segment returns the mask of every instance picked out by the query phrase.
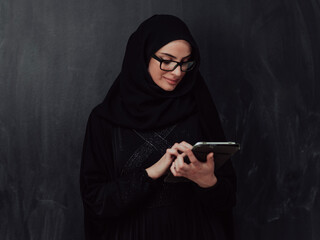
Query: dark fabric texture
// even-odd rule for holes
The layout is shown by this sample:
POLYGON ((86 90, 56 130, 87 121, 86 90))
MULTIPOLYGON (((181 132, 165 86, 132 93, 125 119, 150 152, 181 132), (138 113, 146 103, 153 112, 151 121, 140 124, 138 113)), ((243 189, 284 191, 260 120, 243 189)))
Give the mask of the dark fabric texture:
POLYGON ((149 178, 145 169, 160 159, 163 154, 163 149, 183 140, 193 144, 200 139, 206 141, 205 133, 201 127, 199 113, 191 115, 187 118, 173 125, 160 129, 144 131, 135 131, 131 129, 115 126, 110 124, 98 114, 100 105, 92 111, 89 118, 83 150, 83 160, 81 166, 81 190, 85 212, 85 229, 86 239, 96 239, 100 240, 111 239, 127 240, 170 239, 210 240, 215 239, 221 240, 233 238, 231 210, 235 203, 236 178, 230 160, 215 172, 219 182, 211 188, 202 188, 192 182, 170 183, 164 182, 165 175, 156 180, 149 178))
POLYGON ((184 141, 194 144, 199 141, 226 141, 216 108, 213 102, 209 91, 199 71, 200 56, 198 48, 185 24, 177 17, 166 15, 155 15, 142 23, 129 39, 121 72, 110 89, 104 101, 92 110, 88 120, 83 147, 80 176, 80 186, 84 209, 84 220, 86 240, 124 239, 128 240, 161 239, 215 239, 220 240, 233 239, 232 208, 235 203, 236 177, 230 160, 220 168, 215 171, 218 181, 214 187, 204 189, 192 182, 170 183, 164 182, 164 176, 156 180, 149 178, 145 169, 157 162, 174 143, 184 141), (178 39, 183 39, 189 42, 192 47, 192 55, 198 64, 192 71, 187 73, 174 91, 166 92, 156 85, 147 71, 147 65, 152 54, 169 42, 178 39))

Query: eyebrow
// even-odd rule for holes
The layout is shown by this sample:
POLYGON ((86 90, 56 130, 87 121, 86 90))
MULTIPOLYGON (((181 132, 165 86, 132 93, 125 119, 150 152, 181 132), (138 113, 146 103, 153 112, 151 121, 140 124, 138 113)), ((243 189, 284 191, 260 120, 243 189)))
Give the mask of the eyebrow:
MULTIPOLYGON (((160 54, 163 54, 173 58, 176 59, 176 57, 168 53, 164 53, 160 52, 160 54)), ((189 55, 182 58, 183 59, 187 58, 191 56, 191 54, 189 54, 189 55)))

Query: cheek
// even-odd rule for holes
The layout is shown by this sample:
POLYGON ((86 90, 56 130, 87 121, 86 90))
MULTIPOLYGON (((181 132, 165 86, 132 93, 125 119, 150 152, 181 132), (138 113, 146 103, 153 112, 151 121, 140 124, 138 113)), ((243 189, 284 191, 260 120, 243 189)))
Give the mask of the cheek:
POLYGON ((161 74, 159 70, 157 70, 159 69, 155 67, 155 68, 153 69, 154 75, 158 80, 161 76, 161 74))
POLYGON ((158 68, 160 67, 156 66, 152 65, 154 66, 150 66, 150 68, 149 72, 154 81, 156 81, 160 80, 163 74, 163 72, 158 68))
POLYGON ((154 73, 156 73, 155 69, 156 70, 154 65, 151 61, 148 67, 148 71, 152 78, 157 74, 154 73))

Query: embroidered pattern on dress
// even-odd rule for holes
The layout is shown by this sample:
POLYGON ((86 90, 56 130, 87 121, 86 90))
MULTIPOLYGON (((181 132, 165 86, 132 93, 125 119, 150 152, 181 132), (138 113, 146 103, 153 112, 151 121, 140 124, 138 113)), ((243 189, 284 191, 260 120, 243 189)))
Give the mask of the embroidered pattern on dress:
POLYGON ((165 152, 167 148, 171 147, 170 143, 166 140, 169 134, 173 131, 176 126, 177 125, 173 125, 173 126, 163 129, 159 131, 143 132, 138 132, 137 130, 133 130, 138 136, 144 140, 144 143, 139 146, 136 150, 131 156, 125 164, 121 172, 121 175, 126 175, 132 169, 141 167, 145 161, 154 151, 159 151, 157 152, 163 153, 165 152))

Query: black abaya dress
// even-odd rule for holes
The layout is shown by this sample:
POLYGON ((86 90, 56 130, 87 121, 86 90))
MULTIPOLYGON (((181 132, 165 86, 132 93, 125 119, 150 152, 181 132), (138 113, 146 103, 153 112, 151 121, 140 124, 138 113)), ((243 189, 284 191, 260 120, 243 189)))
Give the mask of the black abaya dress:
POLYGON ((199 123, 199 116, 196 112, 184 120, 165 128, 143 131, 137 131, 133 129, 123 128, 109 123, 94 109, 89 117, 83 149, 80 179, 82 196, 84 205, 85 233, 87 240, 156 240, 160 239, 193 240, 232 239, 232 223, 230 219, 231 210, 235 203, 235 192, 236 180, 231 161, 228 162, 215 172, 218 180, 215 186, 208 188, 202 188, 193 182, 189 181, 174 183, 164 181, 166 174, 157 180, 150 179, 145 170, 159 160, 163 155, 167 148, 171 148, 174 143, 184 141, 194 144, 198 141, 206 141, 199 123))

